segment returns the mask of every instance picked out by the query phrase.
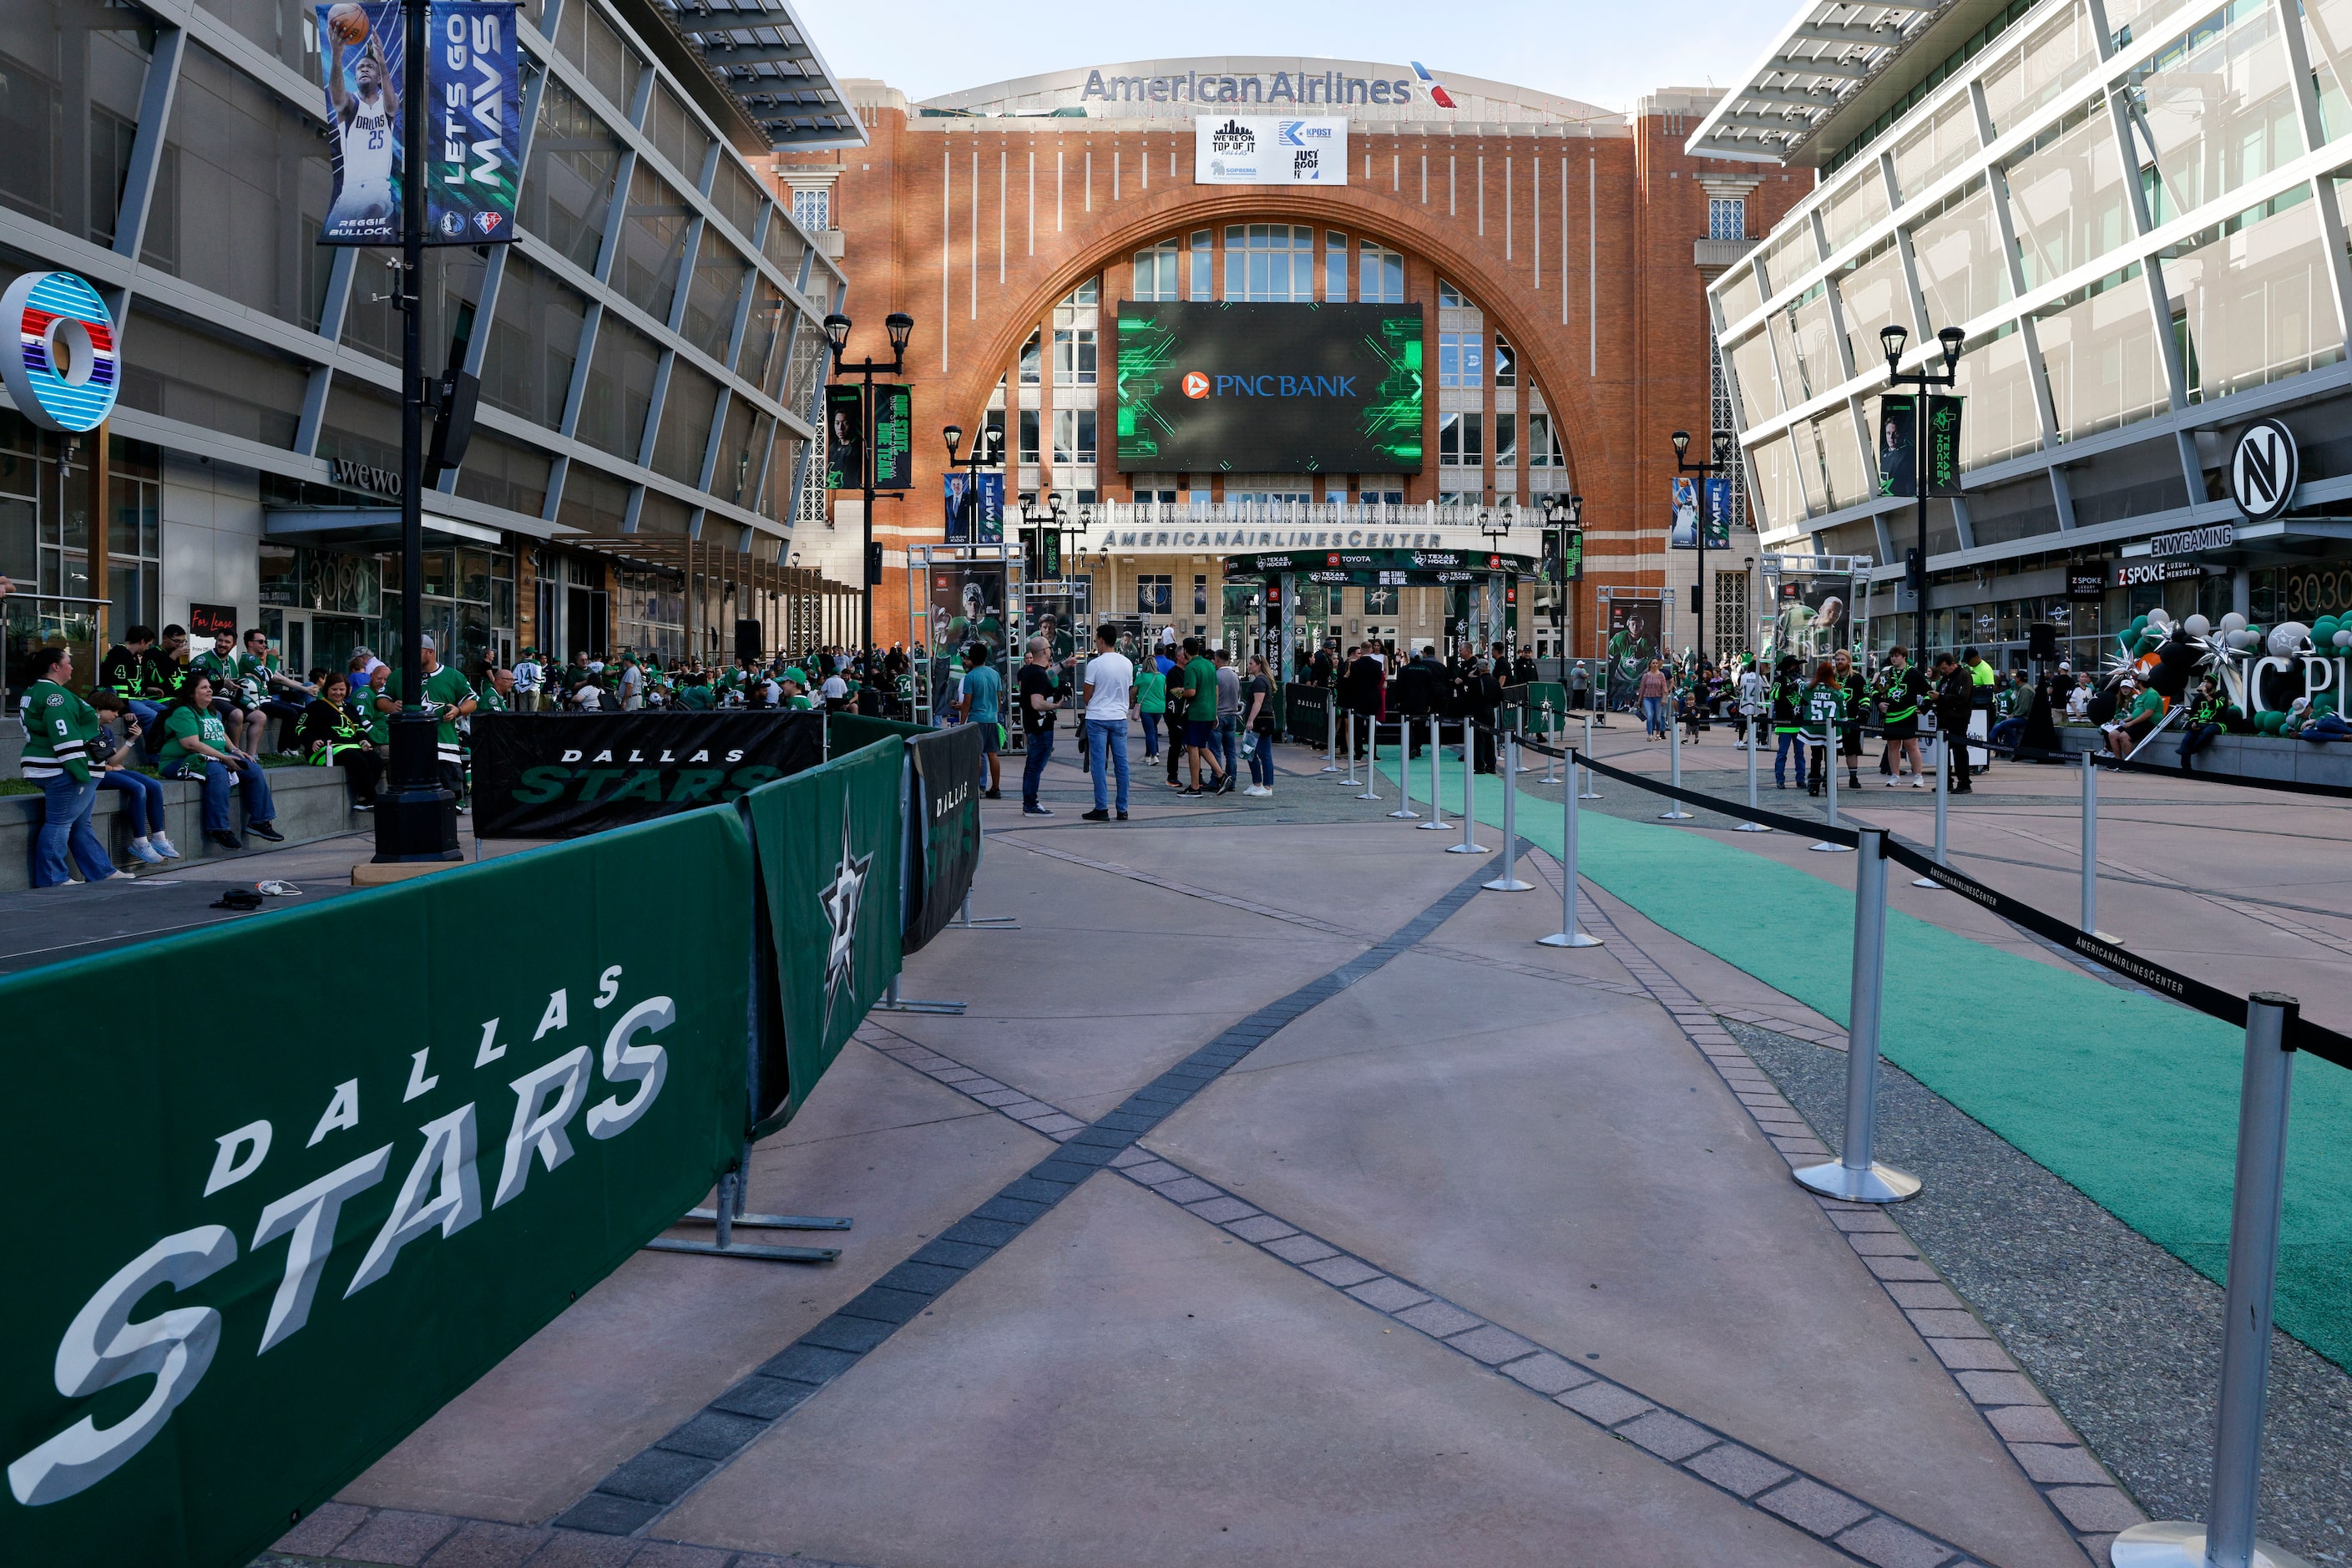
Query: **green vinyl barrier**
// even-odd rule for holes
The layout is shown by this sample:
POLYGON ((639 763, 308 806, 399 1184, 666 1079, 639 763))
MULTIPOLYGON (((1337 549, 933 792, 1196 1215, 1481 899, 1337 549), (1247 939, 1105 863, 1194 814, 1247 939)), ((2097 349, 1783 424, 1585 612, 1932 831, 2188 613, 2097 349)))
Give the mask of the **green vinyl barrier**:
POLYGON ((894 733, 814 769, 760 787, 746 796, 776 973, 775 988, 784 1049, 766 1051, 761 1063, 753 1136, 763 1136, 787 1123, 901 967, 900 897, 906 742, 894 733))
POLYGON ((845 712, 824 714, 828 755, 839 757, 890 737, 908 738, 933 733, 933 727, 845 712))
POLYGON ((11 1197, 8 1288, 0 1293, 0 1560, 28 1564, 222 1568, 249 1561, 700 1200, 734 1155, 744 1122, 752 857, 735 808, 715 807, 0 979, 0 1015, 8 1020, 9 1126, 0 1167, 11 1197), (274 967, 257 1025, 219 1004, 223 978, 248 974, 258 953, 274 967), (544 930, 554 912, 561 942, 514 944, 511 933, 544 930))

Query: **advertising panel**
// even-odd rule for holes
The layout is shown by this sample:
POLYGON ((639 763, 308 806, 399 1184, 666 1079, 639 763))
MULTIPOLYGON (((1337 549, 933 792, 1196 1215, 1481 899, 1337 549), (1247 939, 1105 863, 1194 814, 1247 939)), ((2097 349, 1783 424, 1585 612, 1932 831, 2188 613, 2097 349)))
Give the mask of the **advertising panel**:
POLYGON ((1196 115, 1195 180, 1196 184, 1250 185, 1346 184, 1348 181, 1348 121, 1341 117, 1299 117, 1196 115))
POLYGON ((988 645, 995 669, 1010 682, 1010 668, 1006 662, 1005 601, 1007 568, 1003 562, 935 563, 929 572, 929 612, 932 679, 931 711, 939 714, 951 696, 949 671, 950 658, 974 639, 988 645))
POLYGON ((982 850, 980 798, 986 779, 982 731, 976 725, 957 725, 905 739, 912 782, 908 831, 915 838, 901 947, 908 953, 921 949, 954 918, 971 887, 982 850))
POLYGON ((72 1039, 71 1049, 19 1050, 11 1061, 13 1125, 0 1165, 12 1194, 10 1289, 0 1294, 1 1558, 19 1564, 206 1568, 249 1562, 677 1219, 731 1161, 743 1127, 753 858, 737 812, 715 809, 172 937, 0 979, 0 1009, 33 1038, 72 1039), (258 945, 286 954, 370 953, 389 983, 355 987, 330 963, 291 977, 268 1026, 212 1035, 173 1025, 168 974, 225 973, 258 945), (530 929, 560 910, 563 939, 486 954, 480 935, 530 929))
POLYGON ((856 383, 833 383, 824 387, 827 489, 862 489, 866 482, 866 437, 863 388, 856 383))
POLYGON ((875 384, 872 437, 873 486, 878 490, 904 490, 911 482, 911 389, 905 384, 875 384))
POLYGON ((1881 397, 1875 444, 1879 474, 1878 493, 1883 496, 1916 496, 1916 403, 1909 395, 1891 395, 1881 397))
POLYGON ((821 714, 789 710, 698 712, 683 710, 661 712, 599 713, 480 713, 472 721, 477 830, 495 837, 571 838, 737 798, 751 789, 814 766, 822 759, 821 714))
POLYGON ((1772 615, 1769 641, 1771 661, 1793 655, 1808 666, 1843 648, 1859 656, 1866 645, 1866 626, 1857 612, 1860 602, 1855 572, 1846 557, 1764 556, 1760 564, 1772 615))
POLYGON ((1654 598, 1613 598, 1609 601, 1605 669, 1612 705, 1622 709, 1631 705, 1650 659, 1662 656, 1663 601, 1654 598))
POLYGON ((1421 307, 1350 304, 1121 301, 1117 310, 1117 462, 1120 471, 1418 473, 1423 468, 1423 320, 1421 307))
POLYGON ((1678 476, 1673 481, 1673 518, 1669 539, 1670 549, 1697 549, 1697 530, 1703 515, 1708 548, 1728 549, 1729 542, 1728 480, 1711 478, 1706 480, 1704 489, 1691 477, 1678 476))
POLYGON ((1004 477, 1002 472, 982 472, 976 475, 966 469, 953 469, 943 475, 944 542, 950 544, 999 543, 1003 538, 1004 477))
POLYGON ((1045 637, 1053 661, 1058 667, 1072 658, 1075 652, 1074 596, 1067 593, 1027 595, 1025 608, 1024 649, 1026 637, 1045 637))
MULTIPOLYGON (((511 241, 520 174, 518 136, 522 121, 514 0, 434 0, 427 17, 427 100, 425 244, 471 246, 511 241)), ((319 242, 331 245, 389 246, 399 244, 403 182, 404 40, 399 0, 340 0, 315 5, 334 186, 319 242)))

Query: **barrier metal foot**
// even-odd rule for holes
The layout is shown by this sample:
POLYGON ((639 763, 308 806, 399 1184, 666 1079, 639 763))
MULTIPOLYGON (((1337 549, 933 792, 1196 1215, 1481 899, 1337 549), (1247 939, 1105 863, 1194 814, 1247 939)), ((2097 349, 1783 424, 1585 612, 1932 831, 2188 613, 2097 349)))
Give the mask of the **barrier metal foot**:
MULTIPOLYGON (((730 1226, 761 1228, 819 1231, 846 1231, 853 1228, 853 1220, 848 1217, 743 1214, 731 1216, 730 1226)), ((688 1212, 681 1222, 715 1223, 718 1216, 714 1208, 698 1208, 688 1212)))
POLYGON ((1823 841, 1808 847, 1811 851, 1840 854, 1854 852, 1852 847, 1823 841))
POLYGON ((1685 820, 1696 820, 1696 814, 1681 811, 1678 802, 1675 809, 1659 814, 1659 819, 1670 821, 1685 820))
POLYGON ((1475 843, 1462 843, 1447 847, 1445 852, 1455 854, 1484 854, 1491 852, 1487 847, 1475 843))
POLYGON ((1764 824, 1750 822, 1743 822, 1736 826, 1735 831, 1752 833, 1769 832, 1773 830, 1764 824))
POLYGON ((904 999, 878 1001, 873 1005, 872 1010, 878 1011, 950 1016, 962 1016, 968 1005, 964 1002, 905 998, 904 999))
POLYGON ((1021 930, 1016 917, 1002 916, 983 916, 950 921, 948 929, 965 930, 1021 930))
POLYGON ((1603 945, 1603 940, 1581 931, 1573 933, 1564 931, 1558 932, 1537 939, 1537 944, 1558 948, 1577 948, 1594 947, 1603 945))
POLYGON ((1918 1178, 1880 1163, 1857 1170, 1836 1162, 1793 1170, 1794 1180, 1810 1190, 1842 1201, 1874 1204, 1899 1203, 1918 1194, 1922 1184, 1918 1178))
POLYGON ((1533 884, 1513 878, 1500 878, 1479 885, 1483 890, 1507 891, 1532 890, 1533 884))
POLYGON ((784 1263, 826 1263, 835 1261, 841 1254, 838 1248, 783 1247, 760 1244, 706 1242, 658 1237, 645 1244, 645 1249, 784 1263))
MULTIPOLYGON (((2108 1551, 2112 1568, 2207 1568, 2209 1538, 2206 1526, 2197 1522, 2153 1521, 2132 1526, 2115 1538, 2108 1551)), ((2251 1568, 2313 1568, 2307 1560, 2269 1542, 2255 1541, 2251 1556, 2251 1568)))

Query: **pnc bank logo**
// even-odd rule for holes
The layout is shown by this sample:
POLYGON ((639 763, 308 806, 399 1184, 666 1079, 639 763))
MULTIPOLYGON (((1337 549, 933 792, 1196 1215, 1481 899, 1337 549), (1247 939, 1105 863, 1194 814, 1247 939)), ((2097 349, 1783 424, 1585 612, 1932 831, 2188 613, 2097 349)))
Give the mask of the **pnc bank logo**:
POLYGON ((1184 373, 1180 384, 1185 396, 1198 401, 1212 395, 1271 398, 1324 397, 1357 398, 1356 375, 1263 374, 1213 374, 1196 371, 1184 373))

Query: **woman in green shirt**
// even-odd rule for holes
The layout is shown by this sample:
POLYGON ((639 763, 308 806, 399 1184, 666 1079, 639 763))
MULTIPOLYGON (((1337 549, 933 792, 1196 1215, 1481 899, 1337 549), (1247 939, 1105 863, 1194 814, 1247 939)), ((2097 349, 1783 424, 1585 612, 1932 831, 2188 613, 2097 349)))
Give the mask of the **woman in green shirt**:
POLYGON ((239 789, 248 833, 273 842, 283 842, 284 836, 274 828, 274 805, 265 771, 254 755, 231 742, 220 715, 214 710, 214 685, 207 675, 194 674, 162 717, 163 743, 161 773, 166 778, 201 779, 204 788, 203 821, 206 840, 231 851, 244 847, 232 830, 228 799, 233 784, 239 789))
POLYGON ((1156 760, 1160 754, 1160 726, 1166 709, 1167 678, 1147 658, 1136 663, 1134 683, 1146 742, 1145 760, 1156 760))

